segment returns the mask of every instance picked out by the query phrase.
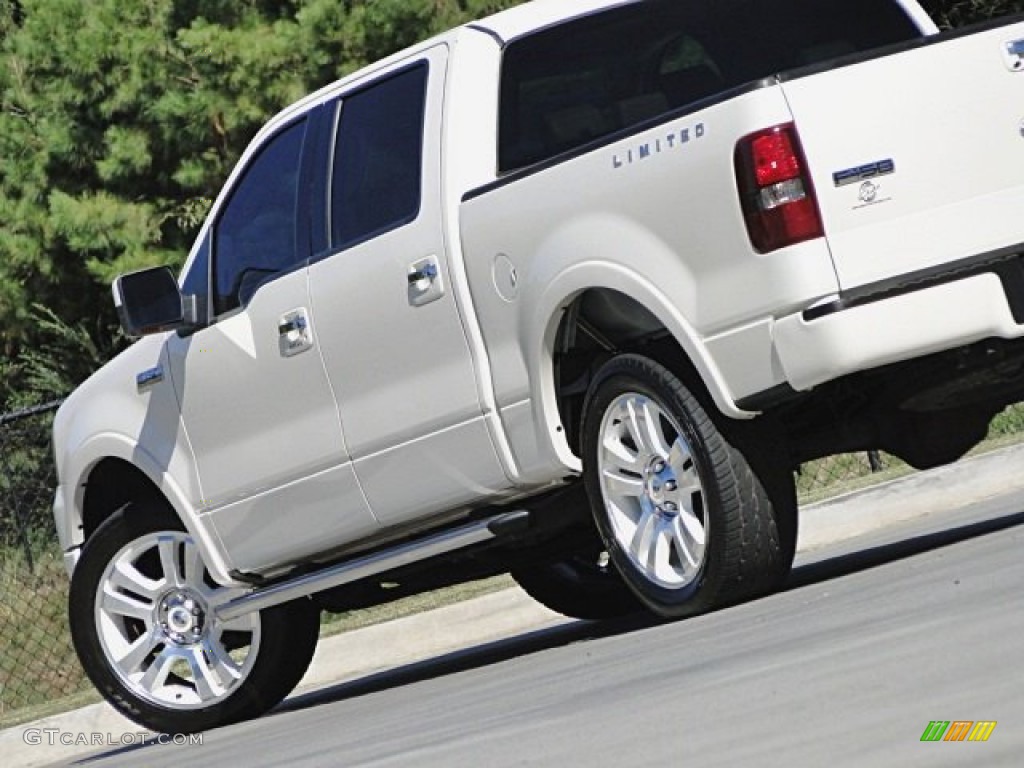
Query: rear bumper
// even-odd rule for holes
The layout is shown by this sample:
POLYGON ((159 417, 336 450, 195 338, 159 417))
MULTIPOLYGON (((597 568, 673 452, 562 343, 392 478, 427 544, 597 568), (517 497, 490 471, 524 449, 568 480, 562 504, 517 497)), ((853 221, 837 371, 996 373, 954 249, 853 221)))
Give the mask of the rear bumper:
POLYGON ((820 315, 813 312, 803 312, 781 318, 774 324, 773 339, 776 355, 790 386, 797 390, 805 390, 852 373, 912 359, 990 338, 1016 339, 1024 336, 1024 325, 1015 320, 1004 284, 997 274, 987 272, 820 315))

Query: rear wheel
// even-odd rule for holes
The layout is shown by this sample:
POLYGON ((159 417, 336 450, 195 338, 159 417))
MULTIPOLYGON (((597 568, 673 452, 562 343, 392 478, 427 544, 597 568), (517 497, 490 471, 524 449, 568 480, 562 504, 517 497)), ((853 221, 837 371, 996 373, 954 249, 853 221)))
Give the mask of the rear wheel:
MULTIPOLYGON (((772 469, 769 461, 756 461, 757 472, 740 447, 730 443, 679 378, 662 365, 639 355, 623 355, 607 363, 596 375, 586 399, 583 430, 585 481, 598 528, 613 562, 637 597, 658 615, 675 618, 691 615, 771 590, 781 582, 791 567, 796 534, 793 477, 783 469, 772 469)), ((752 456, 762 454, 759 446, 742 446, 752 456)))
POLYGON ((176 517, 164 510, 135 509, 130 505, 105 521, 88 541, 73 575, 70 594, 70 623, 73 642, 85 671, 102 695, 125 716, 150 729, 171 733, 194 732, 257 716, 274 706, 290 692, 308 668, 318 639, 319 612, 309 600, 302 600, 222 622, 215 616, 214 608, 242 592, 217 586, 210 578, 197 546, 176 517))

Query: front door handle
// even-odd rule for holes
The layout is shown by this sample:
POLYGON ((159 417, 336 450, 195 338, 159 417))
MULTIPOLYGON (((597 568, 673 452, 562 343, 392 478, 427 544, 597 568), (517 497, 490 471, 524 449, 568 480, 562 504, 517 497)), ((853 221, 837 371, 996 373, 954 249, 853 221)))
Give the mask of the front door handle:
POLYGON ((279 318, 277 328, 279 335, 279 352, 284 357, 293 357, 313 347, 313 337, 309 322, 307 309, 299 308, 288 312, 279 318))
POLYGON ((305 330, 308 326, 308 322, 306 318, 303 314, 296 313, 283 316, 278 328, 279 334, 283 336, 293 332, 300 332, 305 330))

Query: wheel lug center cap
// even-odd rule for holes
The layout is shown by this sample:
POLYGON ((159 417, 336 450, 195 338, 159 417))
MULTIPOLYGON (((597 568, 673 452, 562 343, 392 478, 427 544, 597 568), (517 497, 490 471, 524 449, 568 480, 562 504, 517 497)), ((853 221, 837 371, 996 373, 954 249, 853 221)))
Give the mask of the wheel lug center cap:
POLYGON ((179 644, 197 639, 202 633, 205 621, 205 614, 197 598, 188 592, 176 591, 167 595, 161 600, 159 609, 161 626, 170 639, 179 644))
POLYGON ((676 490, 676 482, 672 470, 663 459, 656 459, 649 464, 645 472, 644 483, 644 492, 648 499, 656 505, 662 507, 667 503, 667 494, 676 490))
POLYGON ((168 624, 175 632, 184 632, 188 631, 192 628, 193 618, 189 612, 182 607, 174 607, 168 614, 168 624))

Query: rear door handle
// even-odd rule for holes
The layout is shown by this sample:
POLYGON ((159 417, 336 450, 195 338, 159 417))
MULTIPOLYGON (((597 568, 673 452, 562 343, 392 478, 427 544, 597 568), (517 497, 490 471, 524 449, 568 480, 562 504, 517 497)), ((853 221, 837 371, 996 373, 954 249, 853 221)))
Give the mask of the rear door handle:
POLYGON ((407 282, 408 300, 411 306, 418 307, 428 304, 441 298, 444 294, 444 281, 439 266, 439 262, 436 256, 431 255, 409 265, 407 272, 407 282))
POLYGON ((408 274, 408 282, 412 287, 421 281, 432 281, 436 279, 438 275, 438 270, 436 264, 432 263, 426 263, 421 267, 413 271, 408 274))

